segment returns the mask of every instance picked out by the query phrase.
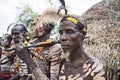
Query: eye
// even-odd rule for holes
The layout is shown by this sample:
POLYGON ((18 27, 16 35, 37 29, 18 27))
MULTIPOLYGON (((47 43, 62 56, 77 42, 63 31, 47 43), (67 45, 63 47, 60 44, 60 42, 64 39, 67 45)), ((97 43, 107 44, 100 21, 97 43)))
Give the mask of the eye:
POLYGON ((70 29, 66 30, 67 35, 68 34, 71 34, 75 32, 76 31, 74 31, 70 29))
POLYGON ((59 34, 62 35, 63 33, 63 31, 61 30, 59 30, 59 34))
POLYGON ((12 35, 16 35, 15 36, 20 34, 17 32, 14 33, 12 33, 12 35))

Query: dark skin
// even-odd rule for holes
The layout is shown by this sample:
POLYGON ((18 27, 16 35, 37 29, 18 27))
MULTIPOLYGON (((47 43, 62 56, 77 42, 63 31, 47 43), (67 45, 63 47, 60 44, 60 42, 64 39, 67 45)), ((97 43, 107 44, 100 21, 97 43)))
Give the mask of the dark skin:
POLYGON ((103 67, 100 62, 99 64, 97 59, 90 55, 85 52, 83 48, 83 43, 86 33, 83 33, 82 30, 79 29, 80 25, 79 27, 72 22, 70 21, 65 20, 67 21, 62 21, 60 24, 60 29, 59 29, 61 45, 63 50, 64 54, 69 54, 69 56, 65 59, 61 62, 63 62, 62 67, 60 73, 59 79, 62 80, 105 80, 104 74, 103 67), (96 74, 91 74, 94 73, 96 74), (95 66, 96 65, 98 66, 95 66))
POLYGON ((0 46, 0 57, 1 59, 2 52, 2 48, 0 46))
POLYGON ((60 31, 59 29, 60 37, 61 45, 63 49, 64 52, 70 52, 70 56, 69 57, 70 61, 74 63, 75 60, 76 62, 79 58, 81 62, 82 61, 83 61, 87 59, 88 57, 84 54, 85 52, 84 53, 83 49, 82 45, 83 47, 83 42, 85 35, 86 34, 84 34, 78 30, 77 26, 73 23, 69 21, 64 21, 60 23, 60 31))
MULTIPOLYGON (((39 42, 44 41, 50 38, 50 33, 51 31, 54 26, 55 25, 48 23, 50 24, 43 24, 43 26, 37 26, 37 30, 38 32, 37 37, 38 35, 38 40, 39 42)), ((39 24, 38 23, 38 25, 39 25, 39 24)))
MULTIPOLYGON (((11 47, 11 43, 12 39, 11 35, 6 34, 6 36, 5 34, 2 38, 2 46, 4 49, 3 50, 11 47)), ((0 53, 2 56, 2 47, 0 53)), ((11 60, 11 64, 13 61, 13 57, 11 60)), ((8 53, 9 53, 9 52, 8 51, 8 53)))
POLYGON ((2 41, 0 42, 2 42, 2 46, 5 48, 10 48, 10 46, 12 39, 11 35, 7 35, 6 33, 6 35, 2 37, 2 41))
MULTIPOLYGON (((10 69, 10 67, 13 64, 13 60, 15 59, 13 57, 14 57, 14 55, 13 52, 10 51, 5 51, 5 49, 10 48, 11 47, 11 41, 12 41, 12 38, 11 35, 8 34, 6 34, 2 37, 2 46, 3 48, 0 47, 0 57, 2 60, 1 60, 1 66, 3 65, 3 66, 8 65, 10 69), (4 61, 5 57, 8 59, 6 61, 4 61), (2 61, 3 60, 3 61, 2 61)), ((4 71, 2 70, 2 67, 1 67, 1 70, 2 71, 1 74, 3 74, 3 75, 8 75, 8 77, 3 78, 3 79, 1 78, 2 80, 9 80, 10 79, 10 75, 9 72, 11 70, 7 71, 7 73, 4 73, 4 71), (8 79, 7 79, 8 78, 8 79)))
POLYGON ((86 54, 83 49, 83 41, 85 36, 86 35, 79 31, 79 30, 75 24, 69 21, 64 21, 60 23, 60 31, 59 29, 60 37, 61 45, 64 52, 65 53, 69 52, 70 54, 68 58, 66 59, 65 66, 65 71, 64 73, 66 76, 73 75, 73 76, 79 73, 82 73, 84 69, 83 68, 83 64, 89 60, 90 59, 86 54))
MULTIPOLYGON (((36 27, 38 32, 37 37, 39 38, 37 40, 38 43, 43 41, 43 42, 47 40, 50 39, 50 33, 54 26, 52 23, 48 23, 48 24, 47 23, 43 23, 43 26, 38 26, 40 24, 36 25, 36 27)), ((60 64, 58 64, 59 63, 59 61, 51 62, 50 61, 46 63, 48 64, 48 66, 50 66, 50 72, 47 73, 50 73, 50 76, 48 76, 49 74, 46 75, 49 77, 50 80, 58 79, 58 74, 59 74, 59 67, 60 67, 60 64), (53 65, 55 65, 53 66, 53 65), (54 74, 54 73, 56 73, 54 74), (57 69, 56 69, 57 68, 57 69)), ((47 54, 53 54, 58 52, 55 52, 56 50, 55 49, 54 50, 50 50, 50 53, 47 53, 47 54)), ((53 45, 52 46, 46 47, 46 50, 44 49, 44 53, 45 51, 48 51, 47 48, 50 48, 51 49, 51 47, 54 48, 52 47, 53 45)), ((56 47, 57 47, 57 46, 56 47)), ((57 48, 56 48, 57 49, 57 48)), ((43 53, 42 54, 43 54, 43 53)))

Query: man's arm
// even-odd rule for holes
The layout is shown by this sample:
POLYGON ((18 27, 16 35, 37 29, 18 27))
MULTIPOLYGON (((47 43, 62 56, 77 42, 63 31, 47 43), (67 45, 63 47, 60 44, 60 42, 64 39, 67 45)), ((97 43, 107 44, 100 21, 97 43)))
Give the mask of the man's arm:
POLYGON ((50 48, 50 53, 49 54, 51 55, 51 59, 50 72, 50 80, 58 80, 59 76, 60 68, 61 62, 60 58, 62 51, 60 44, 56 44, 50 48))
POLYGON ((29 52, 27 48, 22 45, 18 44, 16 44, 16 46, 15 51, 18 56, 24 61, 33 73, 34 77, 35 75, 36 80, 49 80, 45 74, 43 73, 42 72, 39 67, 37 67, 33 60, 31 58, 29 54, 29 52))
POLYGON ((50 80, 58 80, 59 76, 60 66, 60 61, 54 61, 56 62, 51 62, 50 73, 50 80))

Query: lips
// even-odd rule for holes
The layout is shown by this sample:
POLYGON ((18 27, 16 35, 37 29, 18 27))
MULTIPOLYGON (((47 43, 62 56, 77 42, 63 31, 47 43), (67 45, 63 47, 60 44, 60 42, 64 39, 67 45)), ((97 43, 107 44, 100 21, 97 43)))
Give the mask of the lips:
POLYGON ((68 45, 61 45, 63 49, 69 49, 71 47, 68 45))

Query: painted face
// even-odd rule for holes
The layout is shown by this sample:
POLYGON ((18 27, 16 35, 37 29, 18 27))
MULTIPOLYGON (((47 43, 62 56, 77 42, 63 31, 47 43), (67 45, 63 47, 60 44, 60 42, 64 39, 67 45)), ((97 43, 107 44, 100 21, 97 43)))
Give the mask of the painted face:
POLYGON ((59 31, 60 35, 61 47, 62 45, 63 51, 67 52, 65 51, 69 52, 67 51, 71 52, 69 53, 73 52, 81 47, 83 39, 82 38, 83 34, 77 29, 75 24, 69 21, 64 21, 60 23, 60 27, 59 31))
POLYGON ((14 42, 17 43, 24 41, 26 38, 25 36, 29 33, 28 32, 24 25, 22 24, 18 24, 14 25, 14 26, 11 30, 11 35, 14 42))
POLYGON ((31 33, 33 37, 36 37, 38 33, 37 30, 37 28, 33 26, 31 29, 31 33))
POLYGON ((23 38, 21 33, 18 31, 12 31, 11 36, 12 34, 12 39, 13 39, 15 43, 19 43, 19 41, 22 41, 22 37, 23 38))
POLYGON ((12 40, 12 39, 11 35, 6 34, 2 37, 1 44, 3 47, 7 47, 11 45, 10 44, 12 40))
POLYGON ((45 30, 44 29, 42 25, 41 27, 38 20, 35 20, 33 23, 32 29, 31 30, 33 37, 36 36, 40 37, 44 35, 45 30))
POLYGON ((45 31, 43 27, 44 26, 41 26, 37 27, 37 29, 39 38, 40 37, 44 35, 45 31))
POLYGON ((40 23, 36 24, 37 34, 38 38, 39 37, 43 36, 45 31, 42 25, 41 27, 39 24, 40 23))

